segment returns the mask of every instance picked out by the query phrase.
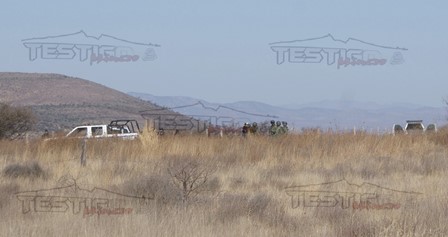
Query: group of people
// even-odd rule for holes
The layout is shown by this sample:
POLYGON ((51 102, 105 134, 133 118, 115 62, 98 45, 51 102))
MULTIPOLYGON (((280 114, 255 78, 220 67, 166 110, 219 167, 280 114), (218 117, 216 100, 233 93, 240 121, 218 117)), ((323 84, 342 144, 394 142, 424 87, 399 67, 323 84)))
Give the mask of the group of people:
POLYGON ((258 124, 255 122, 251 124, 249 123, 244 123, 243 127, 242 128, 242 135, 245 136, 248 134, 256 134, 258 131, 258 124))
MULTIPOLYGON (((288 126, 286 121, 281 121, 283 122, 272 120, 268 131, 267 132, 270 136, 275 136, 285 134, 289 132, 288 126)), ((242 134, 245 138, 248 134, 255 134, 259 133, 259 129, 258 124, 255 122, 251 124, 249 123, 244 123, 243 127, 242 128, 242 134)), ((264 129, 262 129, 262 133, 265 133, 267 129, 267 127, 264 129)), ((262 127, 265 127, 263 125, 262 123, 262 127)))
POLYGON ((283 122, 271 120, 271 126, 269 132, 270 135, 273 136, 280 135, 288 133, 289 129, 288 130, 287 122, 285 121, 281 121, 283 122))

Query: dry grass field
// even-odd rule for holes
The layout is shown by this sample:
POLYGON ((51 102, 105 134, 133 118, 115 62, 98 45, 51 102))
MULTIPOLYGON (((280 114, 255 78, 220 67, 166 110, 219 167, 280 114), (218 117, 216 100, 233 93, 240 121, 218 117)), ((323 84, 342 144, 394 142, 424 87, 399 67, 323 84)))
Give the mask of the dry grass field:
POLYGON ((88 140, 86 144, 87 165, 81 166, 82 141, 76 140, 64 140, 0 141, 0 236, 265 236, 448 236, 448 188, 445 182, 448 178, 448 133, 442 131, 436 134, 426 135, 321 134, 311 133, 274 137, 216 137, 194 136, 158 137, 152 134, 145 134, 138 140, 130 141, 108 140, 88 140), (112 204, 120 199, 123 204, 112 204))

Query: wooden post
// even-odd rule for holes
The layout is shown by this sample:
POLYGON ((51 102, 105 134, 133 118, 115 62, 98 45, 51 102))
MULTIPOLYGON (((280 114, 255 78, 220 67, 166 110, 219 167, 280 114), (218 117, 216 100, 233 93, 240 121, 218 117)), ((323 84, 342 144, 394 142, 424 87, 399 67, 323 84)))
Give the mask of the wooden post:
POLYGON ((148 132, 150 133, 155 131, 155 121, 152 119, 147 119, 145 120, 146 122, 145 126, 147 131, 148 132))
POLYGON ((86 154, 87 146, 86 148, 87 140, 85 137, 82 142, 82 146, 81 161, 81 166, 86 166, 86 162, 87 158, 86 154))

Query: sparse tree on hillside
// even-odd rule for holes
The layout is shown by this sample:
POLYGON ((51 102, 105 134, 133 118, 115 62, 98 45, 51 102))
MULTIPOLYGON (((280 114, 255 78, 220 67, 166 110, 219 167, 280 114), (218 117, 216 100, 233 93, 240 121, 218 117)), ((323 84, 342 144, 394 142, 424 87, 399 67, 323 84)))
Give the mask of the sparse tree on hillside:
POLYGON ((27 131, 30 131, 36 123, 36 119, 31 109, 26 107, 14 107, 10 105, 4 103, 0 103, 0 139, 11 139, 11 140, 23 137, 27 131))

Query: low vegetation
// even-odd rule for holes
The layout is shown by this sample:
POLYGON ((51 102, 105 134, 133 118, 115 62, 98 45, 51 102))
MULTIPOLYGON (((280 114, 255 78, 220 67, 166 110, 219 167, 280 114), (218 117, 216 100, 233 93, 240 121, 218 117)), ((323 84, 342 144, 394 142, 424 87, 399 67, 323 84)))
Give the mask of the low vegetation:
POLYGON ((24 165, 18 164, 12 164, 5 167, 3 171, 3 175, 6 177, 11 178, 28 178, 32 179, 39 178, 44 178, 48 175, 45 172, 36 161, 24 165))
POLYGON ((31 130, 36 122, 36 119, 31 109, 26 107, 17 107, 9 105, 10 104, 0 103, 0 139, 13 139, 22 138, 25 134, 27 132, 31 130))
MULTIPOLYGON (((4 173, 0 178, 0 214, 6 218, 2 218, 0 224, 1 235, 8 236, 247 236, 443 236, 448 234, 447 187, 444 182, 448 177, 448 134, 444 131, 428 135, 390 135, 323 133, 308 131, 300 134, 277 137, 253 136, 245 138, 240 137, 172 136, 159 137, 151 133, 144 134, 140 139, 132 141, 110 140, 87 140, 86 166, 80 165, 81 145, 79 140, 64 139, 60 140, 0 141, 0 169, 4 173), (75 183, 79 188, 90 190, 100 188, 146 201, 145 208, 141 210, 135 205, 132 213, 101 214, 97 211, 95 215, 74 214, 70 211, 58 212, 52 211, 23 213, 23 206, 17 195, 22 192, 68 186, 75 183), (295 206, 287 189, 305 185, 333 183, 342 180, 351 184, 369 184, 357 188, 370 188, 366 192, 376 192, 378 187, 400 197, 386 197, 399 208, 342 208, 342 202, 330 207, 295 206)), ((338 192, 344 192, 344 186, 336 186, 338 192)))

